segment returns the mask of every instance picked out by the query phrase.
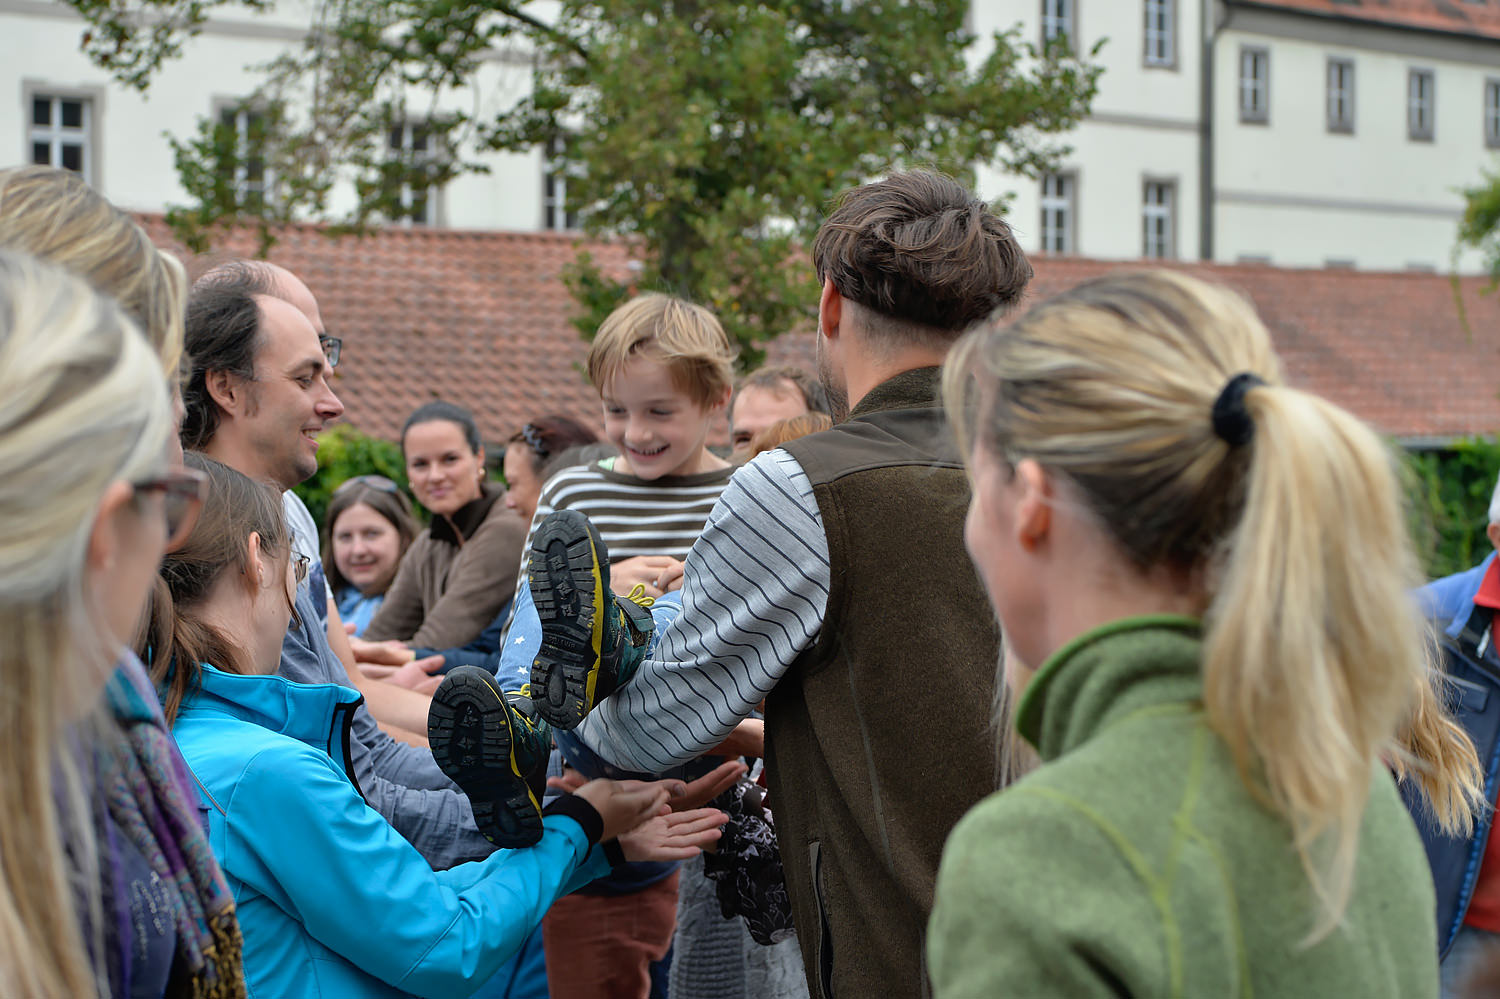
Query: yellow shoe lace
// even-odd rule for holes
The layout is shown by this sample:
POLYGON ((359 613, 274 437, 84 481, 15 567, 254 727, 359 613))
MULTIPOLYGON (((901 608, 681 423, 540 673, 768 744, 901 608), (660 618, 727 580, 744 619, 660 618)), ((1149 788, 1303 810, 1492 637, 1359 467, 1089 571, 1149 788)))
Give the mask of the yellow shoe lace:
POLYGON ((625 597, 643 608, 651 608, 654 604, 654 598, 646 594, 644 584, 637 583, 625 597))

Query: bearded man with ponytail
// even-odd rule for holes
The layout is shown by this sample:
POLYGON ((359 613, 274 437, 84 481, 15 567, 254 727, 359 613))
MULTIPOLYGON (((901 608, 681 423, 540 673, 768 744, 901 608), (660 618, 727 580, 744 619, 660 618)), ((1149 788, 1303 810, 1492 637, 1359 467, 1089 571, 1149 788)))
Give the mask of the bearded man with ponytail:
POLYGON ((1041 756, 1037 770, 974 808, 956 827, 945 848, 927 946, 937 996, 1352 996, 1399 999, 1438 994, 1433 887, 1419 837, 1397 791, 1403 780, 1450 832, 1469 829, 1482 797, 1479 763, 1466 735, 1443 713, 1420 614, 1408 594, 1420 571, 1407 534, 1396 460, 1374 431, 1326 400, 1287 386, 1264 325, 1239 295, 1178 273, 1154 272, 1093 280, 1039 306, 1010 327, 981 327, 945 363, 945 395, 974 484, 965 540, 1008 639, 1003 682, 1016 695, 1015 729, 1041 756))

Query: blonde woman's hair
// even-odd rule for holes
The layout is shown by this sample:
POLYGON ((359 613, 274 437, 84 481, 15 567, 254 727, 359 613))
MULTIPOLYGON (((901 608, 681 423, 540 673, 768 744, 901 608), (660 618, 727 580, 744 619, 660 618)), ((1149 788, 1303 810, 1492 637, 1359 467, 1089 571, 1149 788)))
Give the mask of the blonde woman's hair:
POLYGON ((733 367, 737 354, 718 319, 710 310, 682 299, 658 293, 645 293, 616 308, 602 323, 591 346, 586 363, 590 382, 603 394, 609 381, 634 357, 643 356, 666 364, 674 385, 704 407, 720 402, 733 385, 733 367))
POLYGON ((1037 307, 1010 327, 984 326, 964 340, 945 364, 945 397, 966 454, 980 447, 1010 465, 1030 457, 1069 487, 1138 570, 1165 567, 1200 581, 1207 604, 1202 670, 1207 718, 1229 747, 1247 785, 1286 818, 1321 909, 1309 939, 1317 939, 1337 925, 1352 891, 1359 830, 1374 768, 1389 764, 1417 784, 1446 831, 1467 831, 1483 799, 1481 771, 1471 742, 1440 705, 1440 670, 1410 588, 1423 580, 1407 531, 1396 456, 1369 427, 1333 403, 1286 385, 1268 333, 1247 300, 1228 290, 1175 272, 1157 271, 1094 279, 1037 307), (1265 381, 1242 396, 1254 430, 1249 443, 1233 447, 1215 432, 1211 410, 1228 381, 1247 371, 1265 381))
POLYGON ((89 781, 91 734, 109 723, 99 695, 122 650, 106 631, 85 585, 86 556, 99 504, 110 483, 159 473, 173 423, 159 358, 118 306, 60 267, 0 249, 0 636, 0 674, 5 686, 0 709, 0 996, 70 997, 108 993, 101 905, 101 876, 94 842, 89 781), (94 940, 84 941, 82 926, 93 927, 94 940), (88 953, 101 957, 97 972, 88 953))
POLYGON ((156 248, 140 225, 91 188, 79 175, 68 170, 45 166, 25 166, 0 171, 0 247, 21 251, 68 269, 114 299, 139 326, 160 357, 163 370, 175 378, 182 355, 187 285, 186 271, 178 258, 156 248))

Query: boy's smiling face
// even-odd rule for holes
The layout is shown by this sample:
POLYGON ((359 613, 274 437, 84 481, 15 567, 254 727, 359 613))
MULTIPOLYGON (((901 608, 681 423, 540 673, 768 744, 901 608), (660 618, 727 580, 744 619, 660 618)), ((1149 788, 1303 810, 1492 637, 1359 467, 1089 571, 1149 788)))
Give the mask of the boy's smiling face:
POLYGON ((725 463, 706 449, 706 440, 717 411, 725 405, 727 398, 705 407, 673 382, 667 364, 650 357, 635 354, 604 385, 601 393, 606 438, 620 450, 632 474, 644 479, 688 475, 724 467, 725 463))

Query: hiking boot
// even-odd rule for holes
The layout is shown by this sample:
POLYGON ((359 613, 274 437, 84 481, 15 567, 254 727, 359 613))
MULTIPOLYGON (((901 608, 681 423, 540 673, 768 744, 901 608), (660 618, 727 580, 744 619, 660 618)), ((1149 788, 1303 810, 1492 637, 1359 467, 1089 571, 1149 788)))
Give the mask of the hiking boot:
POLYGON ((551 739, 544 723, 532 721, 532 704, 525 694, 505 694, 492 674, 479 667, 463 666, 450 671, 434 694, 428 718, 428 735, 432 754, 440 769, 468 795, 479 831, 497 847, 516 848, 532 845, 541 838, 543 830, 541 811, 551 739))
POLYGON ((541 624, 542 641, 532 665, 530 686, 538 713, 556 728, 570 730, 577 726, 596 704, 626 682, 644 658, 654 626, 649 609, 652 601, 638 585, 626 600, 617 600, 611 590, 607 548, 588 518, 577 511, 565 510, 549 514, 536 528, 529 556, 528 581, 541 624))

